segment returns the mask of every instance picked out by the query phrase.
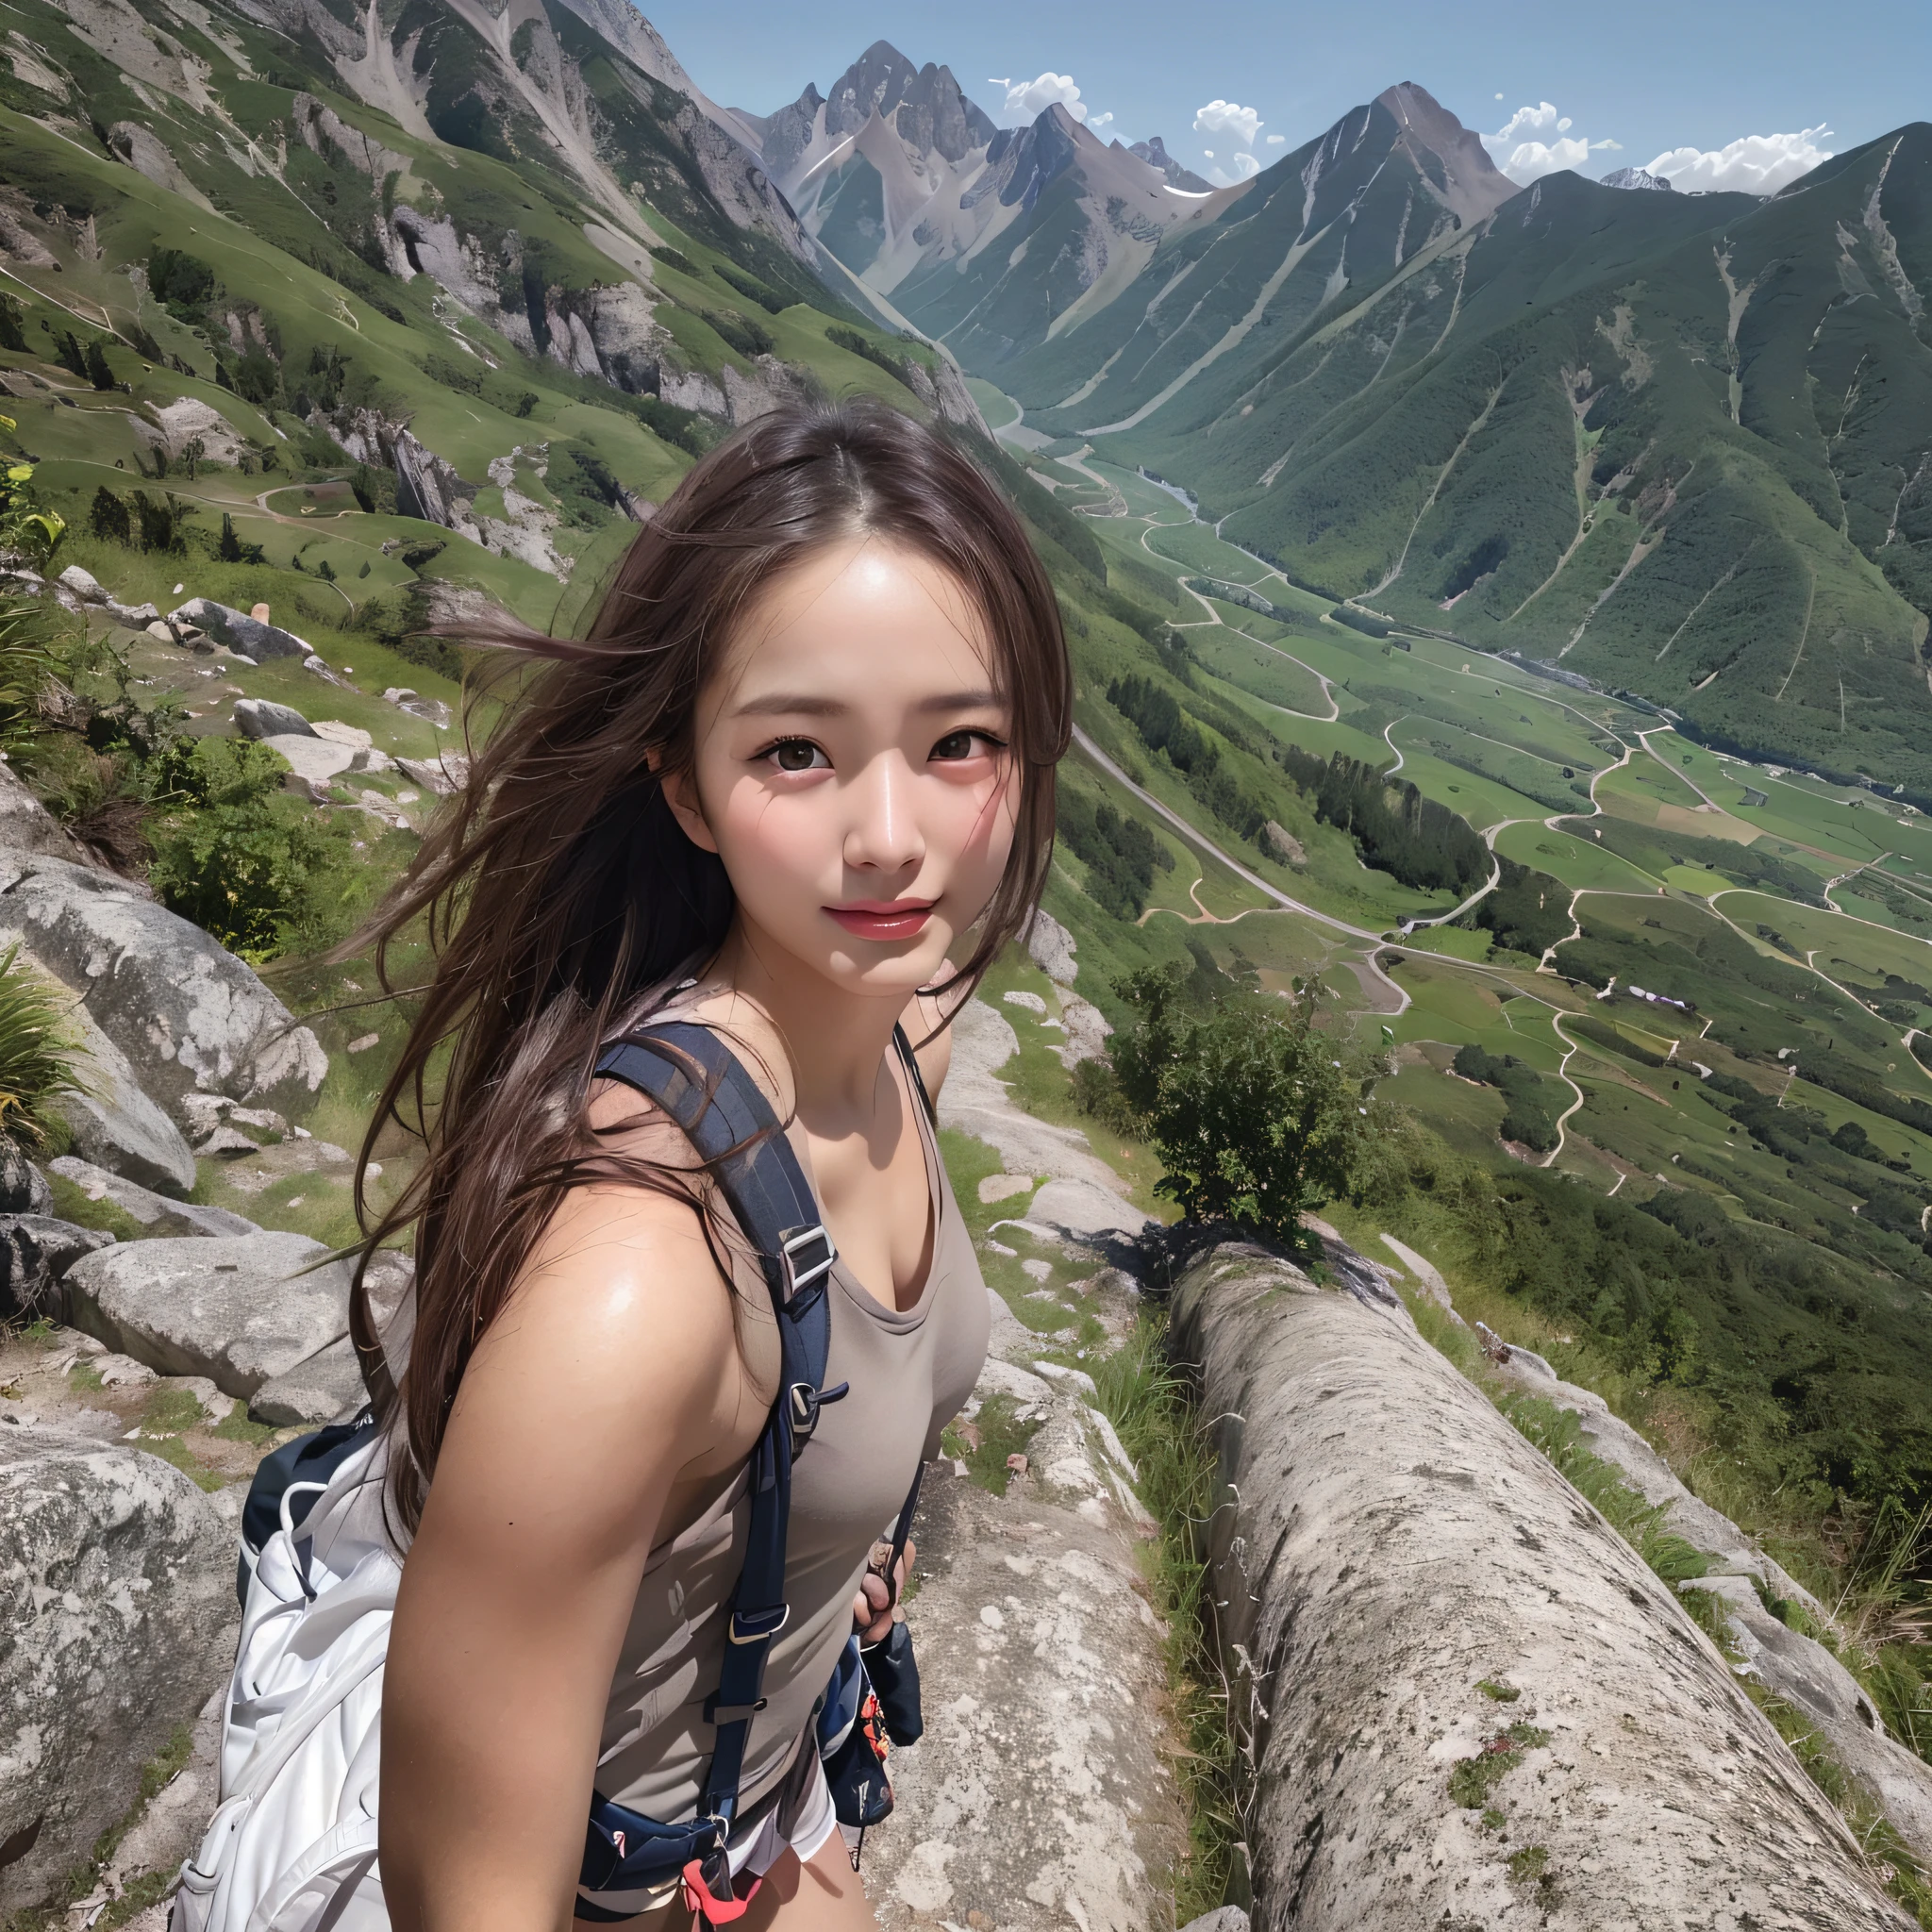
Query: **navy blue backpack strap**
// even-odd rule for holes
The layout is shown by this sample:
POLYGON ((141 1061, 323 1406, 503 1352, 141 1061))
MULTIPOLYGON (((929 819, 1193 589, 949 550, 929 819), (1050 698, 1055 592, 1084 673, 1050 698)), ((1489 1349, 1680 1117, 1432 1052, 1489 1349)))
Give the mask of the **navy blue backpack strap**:
MULTIPOLYGON (((600 1055, 595 1071, 648 1095, 679 1125, 717 1179, 743 1234, 757 1251, 776 1316, 781 1347, 781 1389, 752 1455, 749 1473, 750 1520, 744 1562, 730 1600, 721 1680, 703 1708, 717 1734, 695 1824, 711 1826, 709 1855, 699 1859, 708 1890, 723 1900, 731 1892, 723 1849, 736 1815, 744 1755, 771 1645, 790 1618, 784 1590, 791 1465, 815 1428, 821 1405, 847 1392, 823 1387, 829 1347, 828 1280, 837 1255, 801 1167, 760 1089, 713 1031, 702 1025, 669 1022, 616 1042, 600 1055)), ((623 1813, 601 1797, 593 1803, 590 1847, 602 1855, 586 1860, 585 1882, 596 1890, 624 1890, 663 1871, 649 1850, 599 1824, 623 1813)))

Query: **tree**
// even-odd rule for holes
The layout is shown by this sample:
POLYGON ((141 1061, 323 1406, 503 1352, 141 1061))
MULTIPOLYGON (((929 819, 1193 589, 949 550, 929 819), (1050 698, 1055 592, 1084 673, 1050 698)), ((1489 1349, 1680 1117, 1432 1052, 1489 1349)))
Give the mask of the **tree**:
POLYGON ((181 453, 181 458, 191 481, 196 479, 199 465, 206 458, 206 445, 203 439, 197 436, 189 440, 184 443, 181 453))
POLYGON ((98 539, 126 545, 133 541, 133 521, 126 502, 105 485, 98 485, 91 506, 89 525, 91 534, 98 539))
POLYGON ((1227 1219, 1292 1247, 1306 1241, 1301 1216, 1353 1190, 1376 1123, 1369 1096, 1387 1065, 1316 1026, 1319 981, 1297 982, 1292 1001, 1242 992, 1190 1009, 1186 975, 1178 970, 1146 969, 1118 988, 1139 1018, 1117 1041, 1112 1057, 1124 1098, 1141 1118, 1165 1169, 1156 1191, 1178 1202, 1189 1220, 1227 1219))
POLYGON ((96 339, 87 343, 84 355, 84 367, 86 375, 96 391, 112 391, 118 387, 117 379, 108 360, 102 341, 96 339))

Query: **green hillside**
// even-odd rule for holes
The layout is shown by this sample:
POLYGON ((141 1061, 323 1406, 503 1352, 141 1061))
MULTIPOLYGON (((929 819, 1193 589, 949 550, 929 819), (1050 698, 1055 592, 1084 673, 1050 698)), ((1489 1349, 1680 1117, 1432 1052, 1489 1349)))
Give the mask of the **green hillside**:
POLYGON ((1049 335, 1046 320, 1069 305, 1069 252, 1052 247, 1056 183, 1041 194, 1025 247, 933 274, 894 297, 1024 408, 1026 430, 1084 439, 1113 460, 1185 485, 1224 534, 1308 587, 1480 646, 1548 660, 1671 708, 1703 741, 1932 793, 1926 630, 1932 605, 1932 344, 1924 309, 1932 271, 1932 126, 1919 124, 1832 161, 1774 199, 1621 192, 1559 173, 1465 221, 1443 205, 1434 161, 1378 101, 1259 175, 1210 222, 1168 230, 1140 270, 1049 335), (1032 330, 986 318, 1041 317, 1032 330))

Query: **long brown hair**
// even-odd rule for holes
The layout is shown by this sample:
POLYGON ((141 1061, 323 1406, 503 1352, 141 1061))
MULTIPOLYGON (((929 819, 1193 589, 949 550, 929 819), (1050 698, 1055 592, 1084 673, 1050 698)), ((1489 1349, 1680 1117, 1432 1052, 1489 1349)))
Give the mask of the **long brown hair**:
POLYGON ((401 1197, 371 1221, 352 1302, 352 1333, 391 1438, 392 1498, 413 1529, 464 1369, 568 1188, 595 1175, 688 1192, 689 1181, 600 1157, 586 1116, 597 1053, 723 945, 736 903, 721 860, 687 839, 664 801, 661 775, 690 769, 697 699, 747 607, 781 575, 827 543, 869 533, 910 546, 944 568, 969 591, 993 640, 992 681, 1008 712, 1021 783, 1012 857, 953 984, 973 984, 1032 915, 1051 864, 1056 767, 1071 734, 1071 677, 1055 594, 1012 508, 952 438, 875 403, 784 409, 748 425, 698 463, 632 543, 583 640, 557 640, 507 625, 464 639, 549 659, 516 697, 369 929, 383 991, 391 994, 387 950, 407 929, 425 933, 434 958, 406 1047, 388 1078, 365 1139, 358 1179, 391 1124, 422 1143, 425 1156, 401 1197), (391 1389, 362 1272, 377 1248, 414 1226, 416 1314, 402 1389, 391 1389))

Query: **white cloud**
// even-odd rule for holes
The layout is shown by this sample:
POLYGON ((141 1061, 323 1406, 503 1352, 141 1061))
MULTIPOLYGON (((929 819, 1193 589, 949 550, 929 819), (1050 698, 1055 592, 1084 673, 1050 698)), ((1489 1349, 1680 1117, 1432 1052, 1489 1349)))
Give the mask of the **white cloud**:
POLYGON ((1109 111, 1087 119, 1086 125, 1091 131, 1097 133, 1113 123, 1114 115, 1109 111))
POLYGON ((1015 82, 1009 79, 990 79, 989 85, 1006 88, 1003 115, 1011 125, 1030 123, 1054 104, 1062 105, 1075 121, 1087 123, 1090 110, 1080 98, 1081 91, 1070 75, 1058 75, 1047 70, 1033 80, 1015 82))
POLYGON ((1743 137, 1717 150, 1703 151, 1685 145, 1659 155, 1649 164, 1649 172, 1669 179, 1680 191, 1732 191, 1770 196, 1831 157, 1831 150, 1817 143, 1836 138, 1828 125, 1822 124, 1796 132, 1743 137))
POLYGON ((1262 123, 1257 109, 1217 98, 1197 110, 1192 125, 1194 131, 1213 136, 1226 134, 1244 147, 1251 147, 1262 123))
POLYGON ((1215 158, 1213 150, 1203 149, 1203 152, 1206 158, 1211 160, 1215 158))
POLYGON ((1269 134, 1264 139, 1264 144, 1271 145, 1286 144, 1287 136, 1280 134, 1269 134))
MULTIPOLYGON (((1230 156, 1227 171, 1218 166, 1209 171, 1207 177, 1211 184, 1217 187, 1231 186, 1258 173, 1262 164, 1252 153, 1241 149, 1230 156)), ((1204 150, 1211 160, 1212 152, 1204 150)))
POLYGON ((1560 113, 1555 105, 1545 100, 1535 105, 1520 107, 1498 132, 1480 137, 1503 174, 1522 187, 1549 175, 1566 169, 1581 169, 1594 150, 1618 149, 1622 144, 1610 140, 1593 142, 1571 133, 1574 118, 1560 113))

